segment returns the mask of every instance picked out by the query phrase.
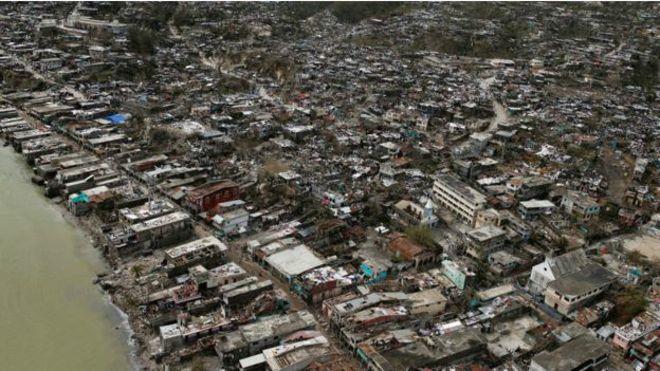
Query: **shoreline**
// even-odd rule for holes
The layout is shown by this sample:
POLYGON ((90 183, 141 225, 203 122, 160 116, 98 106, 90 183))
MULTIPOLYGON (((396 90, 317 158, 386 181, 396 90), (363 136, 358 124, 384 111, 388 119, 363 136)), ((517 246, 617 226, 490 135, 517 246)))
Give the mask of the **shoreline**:
POLYGON ((31 182, 30 177, 34 172, 33 168, 29 165, 22 154, 12 149, 8 151, 18 159, 26 175, 22 180, 26 185, 33 187, 39 191, 39 197, 63 218, 81 238, 85 243, 85 247, 89 247, 98 255, 98 259, 102 266, 102 271, 95 271, 95 276, 91 276, 88 284, 97 288, 105 305, 120 319, 117 323, 111 319, 110 324, 113 330, 121 332, 120 340, 128 346, 128 352, 125 356, 129 369, 134 371, 150 369, 151 363, 137 340, 137 335, 131 323, 131 316, 115 301, 115 294, 103 288, 98 280, 103 276, 112 275, 116 270, 99 243, 99 234, 89 222, 72 214, 62 202, 56 202, 43 194, 44 188, 31 182))

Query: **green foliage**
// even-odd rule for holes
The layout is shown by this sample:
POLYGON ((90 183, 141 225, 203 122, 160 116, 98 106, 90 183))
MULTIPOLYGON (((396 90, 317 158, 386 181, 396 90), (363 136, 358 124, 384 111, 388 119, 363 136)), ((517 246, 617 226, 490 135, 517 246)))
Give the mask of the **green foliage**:
POLYGON ((144 55, 151 55, 154 53, 159 40, 158 36, 153 30, 146 28, 142 28, 134 26, 131 26, 128 31, 128 44, 129 50, 137 54, 144 55))
POLYGON ((287 3, 284 7, 284 11, 290 15, 293 19, 300 20, 306 19, 318 13, 327 9, 342 23, 354 24, 366 19, 387 17, 403 10, 405 2, 388 2, 376 1, 372 2, 360 1, 349 1, 325 2, 313 1, 311 2, 293 2, 287 3))
POLYGON ((648 303, 648 302, 642 289, 633 286, 625 288, 625 290, 617 295, 615 299, 615 307, 614 314, 616 322, 620 324, 628 323, 634 317, 644 311, 648 303))
POLYGON ((431 230, 425 226, 420 225, 418 226, 411 226, 407 228, 404 233, 409 238, 415 242, 419 244, 428 248, 435 248, 436 246, 432 234, 431 230))
POLYGON ((308 18, 324 10, 332 5, 332 2, 313 1, 305 2, 295 1, 293 2, 287 2, 283 4, 283 8, 286 13, 290 15, 293 19, 298 20, 303 20, 308 18))
POLYGON ((365 205, 363 210, 364 220, 366 224, 371 225, 377 225, 387 223, 389 219, 382 206, 377 202, 373 200, 369 200, 365 205))
POLYGON ((632 64, 633 69, 632 74, 628 81, 629 84, 640 86, 646 90, 651 91, 658 82, 659 63, 657 57, 652 57, 646 61, 636 56, 632 64))
POLYGON ((404 3, 402 2, 370 2, 360 1, 354 2, 334 2, 331 9, 332 14, 341 22, 346 23, 358 23, 364 19, 386 17, 391 15, 398 11, 404 3))

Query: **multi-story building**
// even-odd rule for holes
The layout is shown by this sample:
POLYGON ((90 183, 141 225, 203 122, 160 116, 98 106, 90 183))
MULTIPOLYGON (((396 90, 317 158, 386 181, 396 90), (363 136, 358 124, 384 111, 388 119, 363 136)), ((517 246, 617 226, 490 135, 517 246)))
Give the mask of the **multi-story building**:
POLYGON ((453 175, 449 174, 443 174, 436 177, 433 187, 433 197, 440 205, 446 208, 458 217, 462 221, 470 225, 474 225, 478 211, 483 209, 486 204, 486 197, 481 193, 466 184, 453 175))
POLYGON ((583 220, 588 220, 596 216, 600 213, 600 205, 597 203, 586 194, 582 192, 572 191, 568 191, 563 197, 561 202, 561 206, 567 214, 575 216, 583 220))

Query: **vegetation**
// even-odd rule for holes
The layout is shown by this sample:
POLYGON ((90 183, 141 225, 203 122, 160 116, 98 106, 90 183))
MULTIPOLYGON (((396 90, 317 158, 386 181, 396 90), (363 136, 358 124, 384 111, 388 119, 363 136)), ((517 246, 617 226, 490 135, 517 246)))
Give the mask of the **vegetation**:
POLYGON ((159 39, 156 32, 148 28, 143 28, 135 26, 131 26, 128 30, 128 47, 130 51, 140 55, 154 55, 159 39))
POLYGON ((417 243, 428 248, 436 248, 436 245, 433 239, 432 233, 430 229, 425 226, 420 225, 418 226, 411 226, 405 229, 405 235, 412 240, 417 243))
POLYGON ((293 18, 299 20, 308 18, 318 13, 327 9, 342 23, 354 24, 366 19, 373 18, 384 18, 403 11, 405 2, 383 2, 379 1, 371 2, 362 1, 352 2, 345 2, 341 1, 333 2, 323 2, 314 1, 310 2, 294 2, 290 3, 285 7, 285 11, 293 18))
POLYGON ((643 290, 637 287, 630 286, 624 289, 625 290, 615 297, 615 307, 614 314, 615 322, 619 324, 624 324, 628 322, 637 315, 644 311, 648 303, 645 297, 643 290))
POLYGON ((659 65, 657 57, 652 57, 647 60, 644 60, 635 55, 632 67, 633 69, 632 74, 627 81, 628 84, 639 86, 648 91, 651 91, 658 82, 659 65))

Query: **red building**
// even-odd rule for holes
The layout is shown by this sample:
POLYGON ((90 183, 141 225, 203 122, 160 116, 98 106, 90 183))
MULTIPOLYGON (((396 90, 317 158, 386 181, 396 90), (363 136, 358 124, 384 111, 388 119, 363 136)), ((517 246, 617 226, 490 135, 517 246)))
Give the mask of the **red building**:
POLYGON ((186 201, 189 207, 199 213, 204 212, 215 207, 220 203, 235 200, 240 197, 240 190, 238 185, 234 182, 225 180, 216 182, 208 183, 193 189, 186 195, 186 201))

